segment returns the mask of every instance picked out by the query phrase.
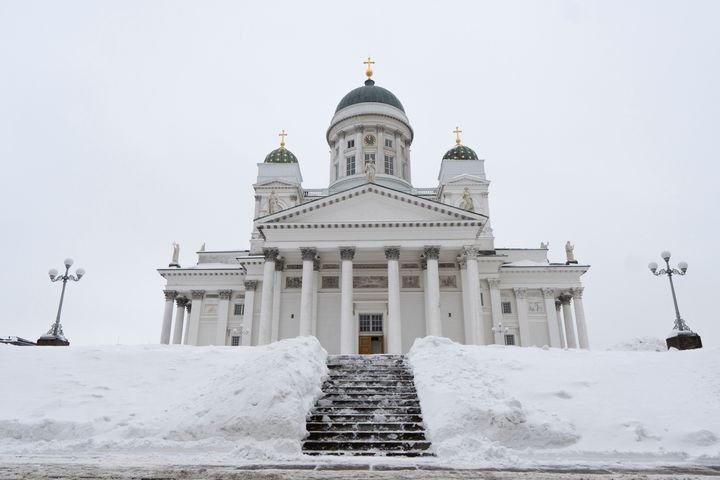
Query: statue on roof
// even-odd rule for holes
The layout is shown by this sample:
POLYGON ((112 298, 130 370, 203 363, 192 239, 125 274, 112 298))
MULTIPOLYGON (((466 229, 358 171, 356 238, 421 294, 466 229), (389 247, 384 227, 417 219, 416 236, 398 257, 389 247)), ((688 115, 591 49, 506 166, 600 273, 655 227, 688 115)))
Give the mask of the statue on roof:
POLYGON ((474 212, 474 202, 468 189, 469 188, 465 187, 460 205, 460 208, 469 211, 474 212))
POLYGON ((272 214, 277 212, 281 210, 279 198, 275 191, 271 191, 268 197, 267 206, 268 214, 272 214))
POLYGON ((365 174, 368 182, 373 183, 375 180, 376 173, 376 169, 375 162, 371 160, 369 160, 365 162, 365 174))
POLYGON ((576 264, 578 263, 574 255, 574 245, 571 244, 568 240, 565 247, 566 253, 566 263, 569 264, 576 264))
POLYGON ((180 267, 179 262, 179 254, 180 248, 178 243, 177 242, 173 242, 173 250, 172 254, 171 263, 168 265, 171 267, 180 267))

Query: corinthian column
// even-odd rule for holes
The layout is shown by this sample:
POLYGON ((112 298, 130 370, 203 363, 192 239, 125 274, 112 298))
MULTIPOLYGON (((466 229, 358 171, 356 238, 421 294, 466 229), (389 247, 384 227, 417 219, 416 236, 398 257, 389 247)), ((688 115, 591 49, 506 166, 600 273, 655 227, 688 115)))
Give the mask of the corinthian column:
POLYGON ((219 296, 218 312, 217 321, 215 345, 220 346, 225 346, 227 342, 227 330, 230 302, 232 295, 232 290, 219 290, 218 294, 219 296))
POLYGON ((484 334, 485 330, 480 294, 479 271, 477 257, 477 248, 473 247, 465 247, 464 251, 466 259, 467 278, 467 282, 469 297, 468 302, 471 327, 471 340, 467 341, 468 335, 466 332, 466 343, 485 344, 484 334))
POLYGON ((165 300, 165 305, 161 333, 160 344, 169 344, 172 324, 173 303, 179 292, 172 290, 164 290, 165 300))
POLYGON ((424 248, 424 253, 427 264, 427 283, 425 289, 427 310, 426 315, 428 320, 427 324, 428 330, 427 335, 442 336, 442 330, 440 308, 439 266, 438 268, 439 246, 428 246, 424 248))
POLYGON ((562 305, 559 299, 555 299, 555 309, 558 328, 560 336, 561 348, 568 348, 567 342, 564 331, 564 322, 562 316, 562 312, 561 307, 562 305))
POLYGON ((255 293, 258 282, 253 280, 245 280, 244 284, 245 288, 245 293, 242 325, 245 332, 242 336, 242 346, 250 346, 252 342, 254 313, 255 293))
POLYGON ((312 317, 313 307, 312 302, 313 298, 314 274, 314 260, 317 252, 315 248, 300 248, 303 263, 302 270, 301 303, 300 307, 299 336, 307 336, 312 335, 312 317))
POLYGON ((193 345, 198 345, 199 325, 199 321, 203 299, 205 294, 205 290, 191 290, 191 296, 192 300, 190 317, 188 327, 188 338, 185 344, 193 345))
POLYGON ((173 335, 173 344, 181 344, 184 324, 184 318, 185 308, 188 303, 188 299, 183 297, 178 297, 176 300, 176 307, 177 305, 175 320, 175 325, 173 335))
POLYGON ((584 349, 589 349, 589 344, 587 328, 582 298, 584 288, 578 287, 571 290, 573 301, 577 326, 577 331, 579 344, 579 348, 584 349))
POLYGON ((514 288, 518 313, 518 318, 520 337, 520 346, 531 346, 530 336, 527 299, 527 288, 514 288))
POLYGON ((352 354, 356 353, 356 349, 357 335, 354 327, 353 314, 353 260, 355 252, 355 248, 351 247, 340 247, 341 263, 341 307, 340 330, 340 354, 352 354))
POLYGON ((560 299, 562 307, 565 326, 567 348, 577 348, 577 343, 576 339, 574 322, 571 308, 570 304, 572 297, 571 295, 561 295, 560 299))
POLYGON ((555 313, 555 293, 553 288, 544 288, 542 289, 545 307, 549 341, 551 347, 560 348, 562 347, 561 337, 558 325, 557 317, 555 313))
POLYGON ((275 262, 278 256, 278 248, 264 248, 263 251, 265 258, 261 298, 261 302, 260 319, 258 333, 258 345, 268 344, 271 338, 273 295, 275 275, 275 262))
POLYGON ((402 321, 401 310, 400 287, 399 262, 399 256, 400 252, 399 247, 386 247, 384 250, 388 265, 388 315, 387 346, 389 354, 402 354, 402 321))
POLYGON ((500 291, 500 279, 489 278, 487 280, 490 292, 491 310, 491 315, 492 319, 495 344, 504 345, 504 334, 500 326, 502 322, 502 303, 500 291))

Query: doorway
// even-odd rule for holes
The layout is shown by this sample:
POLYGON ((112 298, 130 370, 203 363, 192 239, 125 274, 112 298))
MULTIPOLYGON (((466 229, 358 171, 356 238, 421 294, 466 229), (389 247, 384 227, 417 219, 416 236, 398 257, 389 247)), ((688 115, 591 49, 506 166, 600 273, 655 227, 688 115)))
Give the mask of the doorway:
POLYGON ((383 314, 377 313, 361 313, 359 316, 359 354, 384 354, 383 314))

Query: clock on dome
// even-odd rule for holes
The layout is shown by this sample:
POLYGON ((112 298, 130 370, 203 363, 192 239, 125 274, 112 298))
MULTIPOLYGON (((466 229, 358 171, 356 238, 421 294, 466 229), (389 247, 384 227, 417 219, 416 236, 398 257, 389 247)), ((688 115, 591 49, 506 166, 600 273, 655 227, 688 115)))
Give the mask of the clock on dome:
POLYGON ((374 135, 369 134, 364 137, 364 142, 366 146, 372 146, 376 143, 376 139, 374 135))

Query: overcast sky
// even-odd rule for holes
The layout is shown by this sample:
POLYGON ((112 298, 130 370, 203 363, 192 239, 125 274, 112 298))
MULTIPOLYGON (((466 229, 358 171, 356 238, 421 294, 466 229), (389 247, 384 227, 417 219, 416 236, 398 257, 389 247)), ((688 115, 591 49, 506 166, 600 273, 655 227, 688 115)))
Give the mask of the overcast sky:
POLYGON ((181 264, 194 264, 194 253, 204 241, 209 249, 241 249, 249 247, 256 163, 277 146, 279 129, 288 130, 287 145, 298 157, 307 188, 327 187, 329 151, 324 135, 339 99, 364 81, 362 59, 372 54, 377 84, 391 90, 402 101, 416 134, 412 149, 414 186, 436 186, 442 154, 453 145, 453 127, 461 125, 464 142, 485 159, 490 186, 490 206, 497 247, 534 247, 549 240, 551 261, 564 261, 564 241, 572 240, 579 261, 593 265, 583 279, 591 345, 602 349, 635 336, 664 337, 673 325, 674 313, 667 279, 654 278, 646 267, 664 248, 691 265, 687 275, 675 281, 682 315, 708 346, 720 344, 720 328, 715 295, 720 264, 718 245, 720 150, 720 2, 662 1, 343 2, 0 1, 0 158, 2 168, 0 249, 4 256, 0 290, 0 334, 37 339, 54 321, 61 285, 50 283, 45 272, 71 255, 88 273, 80 283, 69 285, 62 322, 72 344, 158 343, 163 309, 163 281, 155 268, 168 266, 174 239, 181 244, 181 264))

